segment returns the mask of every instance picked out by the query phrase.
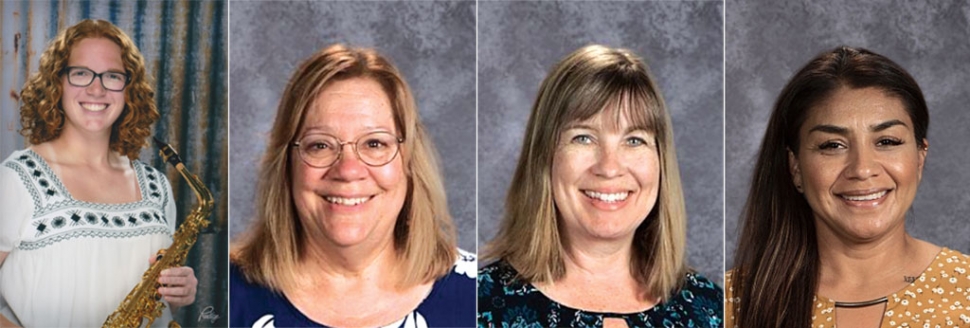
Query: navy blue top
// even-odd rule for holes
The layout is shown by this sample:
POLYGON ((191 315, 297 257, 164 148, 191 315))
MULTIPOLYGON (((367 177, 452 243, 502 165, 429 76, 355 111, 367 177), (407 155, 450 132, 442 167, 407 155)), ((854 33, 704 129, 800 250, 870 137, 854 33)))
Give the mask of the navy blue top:
MULTIPOLYGON (((400 320, 384 327, 473 327, 475 323, 475 296, 476 283, 475 278, 477 263, 475 256, 460 250, 459 260, 449 273, 435 282, 430 293, 416 309, 400 320)), ((230 263, 230 309, 229 326, 234 327, 323 327, 323 325, 312 320, 299 311, 282 293, 275 292, 263 286, 247 282, 237 265, 230 263)))
POLYGON ((500 261, 484 267, 478 274, 478 300, 479 306, 478 327, 603 327, 603 318, 622 318, 629 327, 723 327, 723 290, 714 283, 695 273, 688 273, 685 277, 683 288, 669 299, 645 311, 634 313, 615 313, 595 312, 571 308, 550 299, 532 285, 517 278, 518 272, 506 262, 500 261))

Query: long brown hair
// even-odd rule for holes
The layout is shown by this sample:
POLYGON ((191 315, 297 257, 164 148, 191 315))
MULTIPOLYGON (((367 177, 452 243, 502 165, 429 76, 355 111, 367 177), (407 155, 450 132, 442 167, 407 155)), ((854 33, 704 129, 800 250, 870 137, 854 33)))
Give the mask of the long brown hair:
POLYGON ((391 102, 394 121, 404 140, 401 149, 408 186, 406 198, 394 228, 394 241, 399 257, 406 263, 401 288, 437 279, 448 273, 457 258, 456 240, 434 147, 421 122, 410 89, 397 69, 385 58, 373 50, 351 48, 338 44, 323 49, 307 58, 294 73, 282 95, 266 152, 261 165, 257 190, 256 219, 232 253, 232 261, 240 267, 246 279, 278 291, 294 285, 294 269, 306 253, 305 233, 295 210, 291 190, 290 161, 300 161, 298 154, 294 156, 290 146, 295 140, 309 109, 320 90, 331 82, 351 78, 360 77, 372 79, 380 83, 391 102))
POLYGON ((138 158, 140 150, 147 145, 147 138, 150 133, 150 127, 159 117, 154 100, 154 91, 149 82, 143 57, 133 41, 121 29, 107 21, 86 19, 62 31, 50 42, 40 58, 39 71, 30 77, 20 94, 21 134, 33 145, 59 138, 65 122, 65 114, 61 102, 63 91, 62 73, 66 66, 73 47, 82 40, 88 38, 104 38, 112 41, 122 49, 121 58, 126 72, 130 77, 130 82, 125 88, 125 107, 112 126, 109 148, 132 159, 138 158))
POLYGON ((551 186, 551 170, 557 142, 564 127, 571 123, 590 118, 608 107, 616 107, 615 116, 626 115, 632 123, 655 132, 660 165, 660 184, 657 203, 635 232, 630 273, 651 295, 665 299, 680 287, 687 269, 685 263, 686 215, 670 117, 659 89, 641 59, 628 50, 592 45, 574 51, 555 66, 542 83, 531 113, 517 167, 506 200, 506 210, 497 235, 486 248, 484 261, 504 259, 519 272, 520 278, 528 282, 556 281, 565 275, 564 250, 558 227, 559 215, 554 203, 551 186))
POLYGON ((759 153, 742 219, 741 234, 734 261, 735 266, 732 284, 735 300, 741 301, 733 308, 737 327, 807 327, 811 325, 813 298, 817 289, 819 272, 819 256, 813 212, 805 198, 799 193, 793 184, 788 162, 789 149, 797 156, 799 141, 798 131, 812 109, 842 87, 857 88, 875 87, 900 100, 913 122, 918 146, 925 147, 924 141, 928 131, 929 115, 921 89, 913 78, 901 67, 889 59, 864 49, 843 46, 820 54, 799 70, 783 89, 775 104, 759 153))

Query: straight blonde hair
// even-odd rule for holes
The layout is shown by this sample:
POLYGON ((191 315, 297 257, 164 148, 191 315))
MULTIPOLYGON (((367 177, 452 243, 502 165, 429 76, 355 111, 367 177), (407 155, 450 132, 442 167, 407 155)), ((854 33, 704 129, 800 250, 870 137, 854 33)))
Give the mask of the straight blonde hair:
POLYGON ((259 175, 256 218, 232 255, 233 262, 238 265, 248 281, 266 286, 277 291, 295 287, 295 268, 307 253, 304 229, 296 213, 291 188, 290 161, 300 160, 299 155, 294 155, 290 146, 296 139, 307 112, 320 90, 331 82, 358 77, 373 79, 381 84, 391 103, 396 127, 404 139, 401 149, 405 172, 408 182, 406 198, 394 228, 394 242, 398 257, 405 263, 404 274, 399 286, 403 288, 435 280, 447 274, 457 258, 455 231, 449 213, 436 153, 431 140, 421 122, 410 89, 398 70, 385 58, 372 49, 354 49, 338 44, 323 49, 306 59, 294 73, 283 93, 259 175))
POLYGON ((529 119, 518 164, 507 196, 505 212, 497 235, 486 248, 483 260, 505 260, 519 272, 519 278, 534 283, 556 281, 565 275, 564 250, 559 229, 559 216, 551 190, 551 170, 557 143, 565 125, 587 119, 608 108, 614 108, 617 122, 623 115, 636 125, 655 132, 660 162, 660 186, 657 203, 634 233, 631 273, 650 295, 667 299, 681 287, 687 270, 685 263, 686 215, 670 117, 660 92, 641 59, 626 49, 613 49, 598 45, 590 45, 577 50, 558 63, 542 83, 529 119))

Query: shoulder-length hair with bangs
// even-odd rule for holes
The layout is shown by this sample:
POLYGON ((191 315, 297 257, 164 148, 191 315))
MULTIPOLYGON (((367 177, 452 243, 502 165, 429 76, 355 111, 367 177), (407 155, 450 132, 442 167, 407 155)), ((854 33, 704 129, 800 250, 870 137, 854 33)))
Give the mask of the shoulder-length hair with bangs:
POLYGON ((394 228, 394 241, 399 257, 406 263, 401 288, 434 280, 447 274, 457 258, 456 240, 434 147, 421 122, 410 89, 398 70, 384 57, 370 49, 357 49, 338 44, 317 52, 304 61, 294 73, 282 95, 266 152, 261 165, 257 195, 256 219, 232 257, 248 280, 278 291, 292 286, 295 280, 293 269, 307 252, 304 230, 296 213, 291 192, 291 178, 290 161, 301 160, 289 147, 297 138, 307 112, 320 90, 331 82, 359 77, 372 79, 380 83, 390 100, 396 127, 404 139, 401 150, 408 183, 406 198, 394 228))
POLYGON ((565 275, 564 250, 559 229, 559 219, 551 188, 551 170, 557 143, 564 128, 571 123, 587 119, 608 108, 613 108, 618 120, 623 114, 635 124, 655 132, 660 162, 660 186, 657 203, 634 234, 631 274, 652 295, 666 299, 681 286, 687 269, 685 263, 686 215, 670 117, 660 92, 643 61, 629 50, 608 48, 600 45, 590 45, 577 50, 558 63, 542 83, 529 119, 518 164, 507 196, 505 212, 498 233, 485 250, 484 260, 505 260, 519 272, 519 278, 529 282, 546 282, 558 280, 565 275))
POLYGON ((126 72, 130 78, 130 82, 125 88, 125 107, 112 126, 109 148, 131 159, 137 159, 141 149, 147 145, 147 138, 150 134, 150 126, 159 118, 154 99, 154 92, 147 75, 143 56, 128 35, 109 21, 86 19, 60 32, 50 43, 40 58, 39 71, 30 77, 20 94, 21 133, 30 143, 35 145, 59 138, 65 122, 65 115, 61 102, 63 91, 62 73, 66 68, 71 51, 78 42, 87 38, 104 38, 112 41, 121 48, 122 61, 126 72))
POLYGON ((734 261, 735 266, 729 288, 736 302, 732 314, 738 327, 807 327, 811 325, 812 308, 819 278, 819 252, 813 211, 805 198, 794 186, 789 165, 789 151, 798 156, 800 129, 814 107, 828 99, 838 90, 846 87, 854 89, 874 87, 901 101, 913 123, 917 147, 925 149, 924 141, 928 133, 929 115, 923 93, 913 77, 900 66, 888 58, 865 49, 842 46, 819 54, 797 72, 782 90, 774 106, 757 158, 746 203, 741 216, 741 232, 734 261))

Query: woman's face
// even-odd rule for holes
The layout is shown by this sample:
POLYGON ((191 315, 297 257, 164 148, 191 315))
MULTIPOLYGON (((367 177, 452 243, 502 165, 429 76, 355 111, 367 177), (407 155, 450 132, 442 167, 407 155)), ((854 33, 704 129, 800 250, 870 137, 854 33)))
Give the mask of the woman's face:
MULTIPOLYGON (((375 245, 392 239, 394 225, 405 200, 407 181, 403 168, 402 154, 398 154, 392 161, 385 165, 376 167, 369 166, 358 158, 351 143, 340 148, 340 159, 331 166, 319 169, 308 165, 302 160, 297 147, 291 147, 292 193, 299 218, 312 230, 322 233, 325 243, 337 247, 346 247, 360 245, 375 245)), ((300 140, 307 136, 327 134, 337 138, 342 142, 351 142, 368 133, 382 131, 398 136, 390 102, 381 86, 372 79, 354 78, 333 82, 323 88, 308 110, 302 129, 297 136, 300 140)))
MULTIPOLYGON (((100 78, 109 78, 105 76, 96 78, 88 85, 84 87, 75 86, 68 82, 68 76, 66 72, 61 76, 63 91, 61 102, 66 118, 65 131, 70 130, 89 133, 110 133, 111 126, 123 111, 125 104, 125 96, 124 91, 111 91, 104 88, 100 78)), ((121 57, 123 52, 120 47, 112 41, 104 38, 85 38, 76 43, 71 50, 67 63, 67 67, 81 67, 89 69, 95 73, 112 72, 125 73, 125 68, 121 57)))
POLYGON ((562 219, 560 227, 571 241, 583 240, 588 241, 619 240, 632 237, 636 229, 654 207, 657 199, 660 177, 658 150, 653 132, 634 127, 624 115, 617 123, 613 111, 619 109, 605 109, 589 119, 567 125, 559 138, 551 172, 553 197, 562 219))
POLYGON ((789 160, 795 186, 800 186, 814 213, 817 226, 843 240, 860 242, 874 239, 904 228, 905 213, 914 200, 927 151, 919 146, 914 136, 914 126, 901 101, 876 88, 849 89, 843 87, 829 99, 811 110, 799 133, 800 143, 797 157, 789 152, 789 160))

